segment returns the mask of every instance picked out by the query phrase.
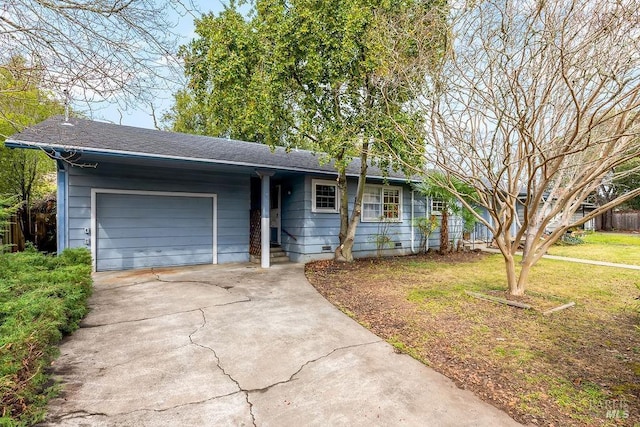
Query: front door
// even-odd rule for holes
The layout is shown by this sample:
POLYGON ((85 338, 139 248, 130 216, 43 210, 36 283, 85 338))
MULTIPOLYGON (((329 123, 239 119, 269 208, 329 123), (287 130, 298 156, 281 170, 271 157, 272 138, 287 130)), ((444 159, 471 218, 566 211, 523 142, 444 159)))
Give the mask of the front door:
POLYGON ((276 185, 271 189, 270 212, 270 242, 273 244, 281 245, 281 185, 276 185))

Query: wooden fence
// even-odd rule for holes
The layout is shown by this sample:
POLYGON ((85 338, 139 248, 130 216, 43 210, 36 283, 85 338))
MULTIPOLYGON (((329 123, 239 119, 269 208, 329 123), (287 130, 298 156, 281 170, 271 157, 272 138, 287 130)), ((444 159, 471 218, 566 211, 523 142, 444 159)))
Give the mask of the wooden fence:
POLYGON ((17 220, 17 216, 15 214, 10 217, 7 225, 5 229, 0 231, 0 242, 2 246, 6 245, 5 250, 8 250, 12 252, 20 251, 24 250, 25 245, 25 241, 23 233, 18 224, 17 220))
POLYGON ((634 231, 640 231, 640 211, 625 211, 621 212, 613 212, 612 223, 613 229, 617 230, 634 231))
MULTIPOLYGON (((44 252, 56 252, 56 207, 55 200, 44 200, 46 201, 34 205, 30 212, 30 217, 24 227, 28 227, 28 232, 37 249, 44 252)), ((19 216, 22 212, 18 211, 18 213, 11 215, 4 230, 0 227, 0 247, 11 252, 21 251, 25 250, 26 240, 19 216)))

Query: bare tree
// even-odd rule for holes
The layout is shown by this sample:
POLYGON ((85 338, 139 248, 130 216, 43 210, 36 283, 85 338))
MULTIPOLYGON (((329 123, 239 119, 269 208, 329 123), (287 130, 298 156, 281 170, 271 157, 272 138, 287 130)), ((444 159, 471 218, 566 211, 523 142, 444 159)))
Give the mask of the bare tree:
MULTIPOLYGON (((11 64, 10 58, 20 57, 25 58, 31 70, 37 69, 33 76, 40 81, 31 82, 23 76, 17 76, 30 85, 47 89, 60 96, 67 89, 75 100, 91 102, 104 100, 117 101, 124 107, 132 103, 149 103, 156 94, 155 90, 166 86, 167 77, 180 75, 180 67, 175 59, 178 37, 173 31, 176 24, 168 12, 172 9, 180 14, 191 14, 195 8, 190 0, 167 0, 163 1, 145 0, 14 0, 0 2, 0 64, 11 64), (175 72, 170 71, 175 65, 175 72)), ((8 70, 15 74, 24 70, 8 70)))
MULTIPOLYGON (((477 219, 490 229, 505 261, 509 294, 524 295, 530 270, 551 245, 568 230, 639 194, 639 187, 617 196, 580 219, 575 214, 586 199, 606 180, 616 179, 616 167, 639 154, 640 102, 640 2, 633 0, 608 1, 572 0, 529 1, 491 0, 476 2, 454 9, 451 16, 452 41, 448 60, 437 77, 431 80, 423 106, 430 122, 427 156, 434 167, 444 172, 441 184, 456 193, 454 182, 459 179, 476 189, 476 203, 489 213, 490 220, 477 213, 477 219), (524 247, 521 265, 517 266, 515 252, 524 247)), ((471 205, 464 197, 458 197, 462 205, 471 205)))

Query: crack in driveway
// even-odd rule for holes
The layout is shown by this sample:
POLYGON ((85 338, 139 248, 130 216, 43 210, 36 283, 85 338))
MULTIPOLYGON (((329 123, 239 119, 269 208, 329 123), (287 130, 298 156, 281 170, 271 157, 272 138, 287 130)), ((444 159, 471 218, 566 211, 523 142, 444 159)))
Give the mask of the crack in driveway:
POLYGON ((263 393, 276 386, 288 383, 296 379, 295 377, 307 366, 326 358, 339 351, 347 349, 361 347, 379 343, 384 341, 380 339, 368 342, 344 346, 335 348, 329 352, 318 357, 307 361, 300 366, 296 371, 292 373, 288 379, 274 383, 264 387, 256 389, 246 389, 229 373, 225 369, 222 365, 219 357, 214 348, 195 342, 193 337, 196 333, 205 327, 207 323, 206 316, 203 307, 200 310, 204 322, 194 331, 189 336, 190 342, 194 345, 211 351, 216 360, 216 364, 223 374, 236 384, 240 392, 244 392, 249 409, 250 414, 252 418, 253 425, 256 426, 256 420, 253 411, 253 404, 250 399, 249 393, 263 393))
POLYGON ((116 286, 111 286, 104 289, 103 291, 109 291, 132 287, 157 281, 155 278, 150 278, 152 279, 136 282, 130 283, 122 285, 116 286))
POLYGON ((216 352, 213 348, 198 343, 193 340, 193 336, 199 331, 206 326, 207 322, 205 313, 203 308, 198 309, 202 315, 203 323, 193 332, 189 336, 190 342, 194 345, 211 351, 216 360, 216 364, 222 373, 229 378, 232 382, 236 384, 240 392, 244 393, 246 401, 249 407, 249 412, 251 416, 253 425, 257 427, 255 416, 253 412, 253 403, 250 401, 248 391, 243 388, 238 381, 225 370, 220 363, 220 359, 216 352))
POLYGON ((186 283, 201 284, 214 286, 223 289, 228 292, 231 289, 235 286, 223 286, 209 281, 193 280, 174 280, 164 279, 160 277, 161 272, 156 272, 152 267, 151 272, 155 277, 157 281, 164 283, 186 283))
POLYGON ((164 317, 193 312, 200 310, 203 308, 217 307, 221 307, 236 304, 242 303, 251 302, 251 298, 247 297, 244 299, 217 304, 212 304, 201 308, 197 308, 169 313, 165 313, 154 316, 146 317, 142 318, 125 320, 107 323, 82 323, 79 328, 94 328, 122 324, 138 322, 156 319, 164 317))
POLYGON ((90 412, 83 410, 77 410, 57 416, 52 416, 49 420, 45 420, 53 423, 57 423, 64 420, 71 419, 86 418, 96 416, 101 416, 108 417, 109 415, 105 413, 99 412, 90 412))
POLYGON ((244 391, 239 390, 231 393, 209 397, 201 400, 178 404, 170 407, 160 409, 152 408, 142 408, 125 412, 119 412, 108 414, 99 412, 93 413, 82 410, 73 411, 56 417, 51 417, 50 421, 55 423, 66 420, 91 417, 96 416, 112 417, 115 416, 125 416, 141 412, 151 412, 160 413, 176 409, 194 405, 197 405, 235 395, 244 391))
POLYGON ((336 352, 347 349, 360 347, 379 343, 384 341, 381 339, 373 341, 364 343, 356 344, 345 346, 335 348, 328 353, 311 360, 309 360, 300 366, 300 368, 293 373, 287 380, 280 381, 261 388, 248 390, 248 392, 252 392, 263 393, 276 386, 279 385, 288 383, 294 380, 297 375, 306 367, 311 364, 321 360, 325 358, 329 357, 336 352))

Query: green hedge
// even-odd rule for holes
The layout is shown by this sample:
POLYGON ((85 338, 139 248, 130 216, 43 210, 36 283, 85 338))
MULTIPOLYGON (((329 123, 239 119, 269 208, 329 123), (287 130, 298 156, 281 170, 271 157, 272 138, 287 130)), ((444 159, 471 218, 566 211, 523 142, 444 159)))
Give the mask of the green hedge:
POLYGON ((46 403, 55 390, 46 369, 57 355, 57 344, 63 336, 77 329, 80 321, 87 312, 87 300, 92 290, 90 253, 85 249, 67 249, 59 256, 46 256, 32 249, 19 253, 0 253, 0 425, 31 425, 43 419, 46 403))

